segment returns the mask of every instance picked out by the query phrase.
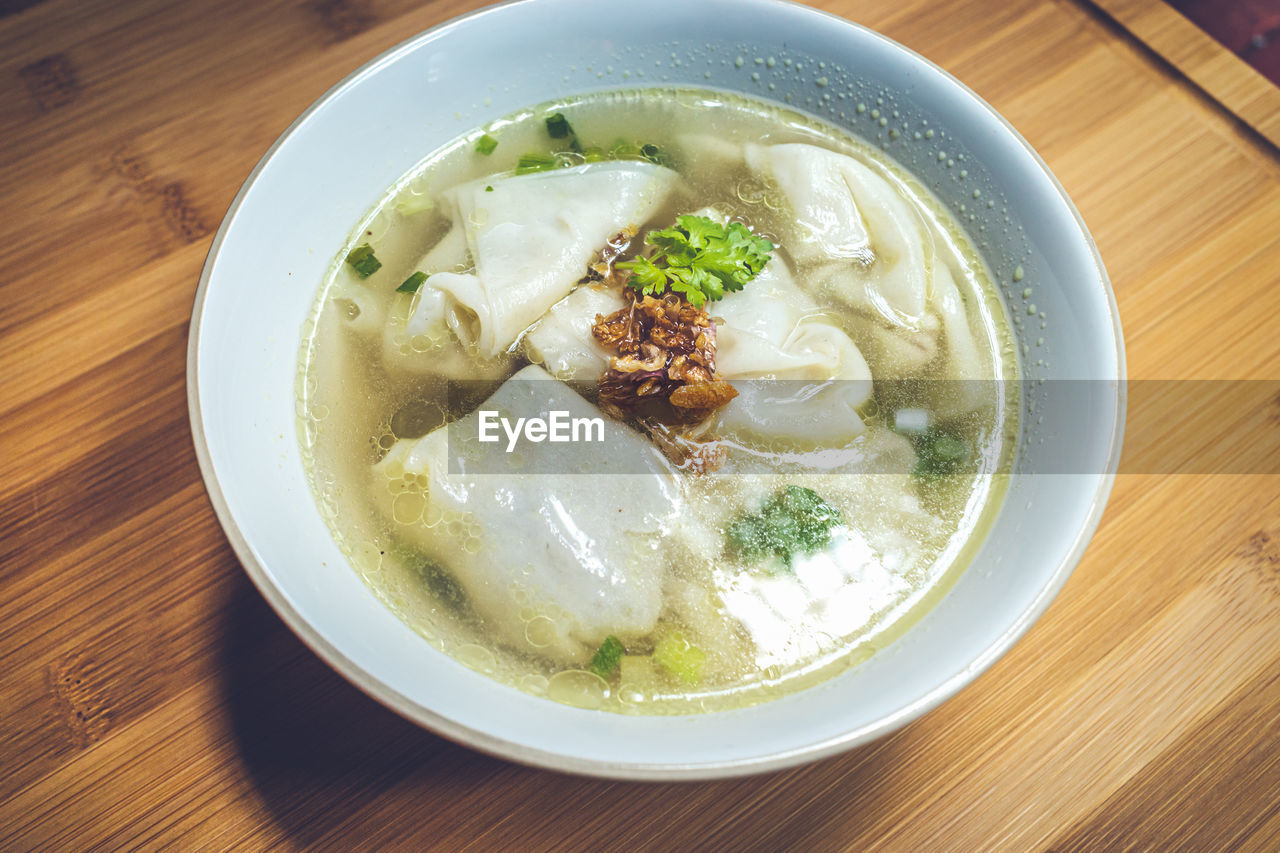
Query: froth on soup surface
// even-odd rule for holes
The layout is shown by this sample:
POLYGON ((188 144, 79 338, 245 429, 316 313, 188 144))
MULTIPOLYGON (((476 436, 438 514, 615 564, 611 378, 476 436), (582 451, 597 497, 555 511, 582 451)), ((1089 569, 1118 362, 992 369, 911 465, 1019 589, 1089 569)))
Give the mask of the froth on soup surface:
POLYGON ((1018 370, 1004 308, 964 230, 932 195, 884 153, 810 117, 755 101, 708 91, 651 89, 590 95, 534 107, 467 134, 426 157, 357 227, 320 288, 299 361, 300 442, 319 507, 354 568, 384 602, 431 645, 511 686, 560 702, 624 713, 692 713, 748 705, 799 690, 864 661, 919 618, 965 567, 998 505, 1017 424, 1016 381, 1018 370), (681 221, 694 244, 702 228, 743 285, 699 306, 672 288, 648 304, 627 296, 631 260, 680 249, 652 235, 681 221), (540 443, 496 428, 493 418, 552 412, 599 425, 600 439, 540 443), (668 345, 661 322, 629 352, 604 332, 610 315, 624 332, 644 303, 688 338, 668 345), (626 394, 656 394, 670 416, 626 404, 626 394), (685 381, 697 392, 709 408, 675 408, 685 381), (751 237, 773 244, 762 270, 751 261, 751 237), (501 440, 476 445, 485 417, 501 440))

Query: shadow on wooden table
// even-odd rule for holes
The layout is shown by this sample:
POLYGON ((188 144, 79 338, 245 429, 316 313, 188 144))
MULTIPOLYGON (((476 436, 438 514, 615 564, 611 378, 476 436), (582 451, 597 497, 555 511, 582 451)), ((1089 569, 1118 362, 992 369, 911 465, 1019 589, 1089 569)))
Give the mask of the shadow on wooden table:
POLYGON ((865 780, 882 775, 898 735, 818 764, 757 777, 719 782, 670 784, 604 782, 536 770, 488 757, 429 733, 372 700, 320 661, 276 616, 243 574, 236 579, 224 634, 223 667, 225 706, 244 770, 280 831, 294 843, 355 845, 479 843, 481 847, 549 848, 649 847, 737 841, 734 828, 743 822, 752 827, 753 842, 776 849, 799 835, 820 837, 823 817, 848 827, 848 811, 874 787, 865 780))

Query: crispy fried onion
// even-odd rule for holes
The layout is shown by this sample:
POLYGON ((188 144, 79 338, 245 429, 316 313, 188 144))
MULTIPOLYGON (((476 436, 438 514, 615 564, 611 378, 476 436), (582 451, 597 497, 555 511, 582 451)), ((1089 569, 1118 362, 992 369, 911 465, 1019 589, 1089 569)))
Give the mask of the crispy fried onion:
POLYGON ((658 298, 623 289, 627 306, 609 315, 597 315, 591 334, 605 347, 616 352, 599 382, 599 405, 607 413, 618 418, 635 417, 673 461, 699 474, 713 469, 723 462, 723 451, 711 451, 707 445, 673 427, 693 425, 707 420, 712 413, 736 397, 738 392, 715 372, 716 329, 706 310, 696 308, 674 293, 658 298))

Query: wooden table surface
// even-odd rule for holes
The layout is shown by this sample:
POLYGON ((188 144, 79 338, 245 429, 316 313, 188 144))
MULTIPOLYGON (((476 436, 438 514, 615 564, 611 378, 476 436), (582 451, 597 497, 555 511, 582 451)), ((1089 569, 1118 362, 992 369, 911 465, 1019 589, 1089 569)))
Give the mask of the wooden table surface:
MULTIPOLYGON (((218 527, 198 474, 187 421, 184 378, 187 325, 199 271, 220 218, 255 161, 301 110, 357 65, 404 38, 478 4, 473 0, 240 0, 10 0, 0 3, 0 688, 0 849, 239 848, 931 850, 1280 849, 1280 477, 1237 475, 1121 476, 1088 554, 1052 607, 1015 649, 955 699, 896 734, 833 759, 772 775, 707 784, 620 784, 556 775, 490 759, 415 728, 348 685, 299 643, 252 588, 218 527)), ((1157 0, 1101 0, 1118 18, 1080 0, 824 0, 820 6, 878 29, 942 64, 1004 113, 1046 158, 1088 220, 1116 285, 1132 378, 1280 378, 1280 158, 1263 133, 1229 111, 1171 64, 1145 45, 1126 28, 1157 0)), ((1211 63, 1216 87, 1251 71, 1211 63)))

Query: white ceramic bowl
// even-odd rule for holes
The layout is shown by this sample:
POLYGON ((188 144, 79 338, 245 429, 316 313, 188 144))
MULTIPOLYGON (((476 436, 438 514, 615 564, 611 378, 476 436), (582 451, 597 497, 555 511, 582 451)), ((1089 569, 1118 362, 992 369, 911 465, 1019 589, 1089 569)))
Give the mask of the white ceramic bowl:
POLYGON ((1076 210, 1046 166, 1010 125, 963 85, 921 57, 870 31, 809 8, 767 0, 649 0, 643 16, 622 0, 526 0, 488 8, 425 32, 367 64, 320 99, 276 142, 245 183, 216 235, 197 294, 191 327, 188 380, 191 420, 201 467, 216 511, 246 571, 279 614, 313 650, 364 691, 412 720, 477 749, 529 764, 610 777, 668 779, 724 776, 784 767, 841 751, 902 726, 958 691, 1006 651, 1046 607, 1080 557, 1099 520, 1119 451, 1123 419, 1123 351, 1116 307, 1101 260, 1076 210), (1081 474, 1015 477, 1006 502, 975 562, 939 604, 897 642, 854 670, 799 694, 743 710, 679 717, 633 717, 574 709, 519 692, 468 669, 426 644, 374 597, 340 553, 319 514, 298 457, 294 387, 301 328, 326 269, 358 220, 402 174, 445 140, 521 107, 580 91, 662 84, 706 86, 784 100, 886 143, 891 154, 922 177, 953 210, 968 202, 993 271, 1008 287, 1019 264, 1025 273, 1011 302, 1029 285, 1046 322, 1033 318, 1018 333, 1049 366, 1026 369, 1031 378, 1088 378, 1116 384, 1070 434, 1029 424, 1020 464, 1054 458, 1070 440, 1081 474), (974 188, 995 206, 974 203, 974 188))

